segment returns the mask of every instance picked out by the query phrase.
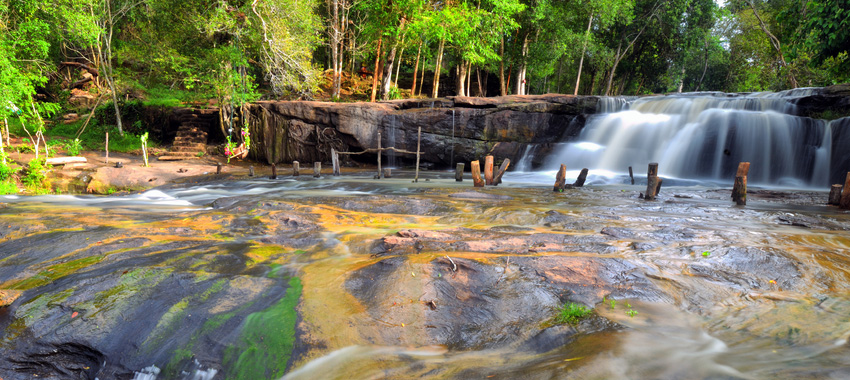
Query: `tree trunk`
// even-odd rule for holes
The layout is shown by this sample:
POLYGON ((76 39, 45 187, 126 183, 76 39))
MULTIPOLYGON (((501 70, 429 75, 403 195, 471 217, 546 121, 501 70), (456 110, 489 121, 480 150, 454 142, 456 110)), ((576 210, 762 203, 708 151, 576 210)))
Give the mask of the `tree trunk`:
POLYGON ((419 87, 418 96, 421 96, 422 90, 422 89, 424 86, 424 78, 426 70, 425 69, 426 63, 424 60, 422 63, 422 67, 420 79, 419 83, 420 83, 419 87))
POLYGON ((481 97, 486 97, 486 85, 484 85, 483 86, 480 72, 480 68, 477 68, 476 70, 478 86, 478 96, 481 97))
POLYGON ((328 5, 331 9, 330 10, 331 15, 330 38, 332 65, 332 98, 338 99, 340 95, 341 81, 341 68, 342 64, 340 54, 341 49, 340 34, 341 36, 339 13, 339 0, 329 0, 328 5))
POLYGON ((434 79, 431 97, 436 98, 438 97, 439 83, 440 74, 443 56, 443 53, 445 45, 445 39, 441 39, 439 43, 438 51, 435 68, 434 79))
POLYGON ((420 42, 415 62, 414 68, 413 79, 413 83, 411 89, 411 97, 415 96, 416 94, 416 88, 418 71, 420 55, 421 55, 421 50, 423 42, 420 42))
POLYGON ((761 28, 768 37, 775 50, 776 50, 780 60, 782 67, 787 71, 787 75, 792 88, 797 88, 798 86, 797 81, 792 72, 788 67, 783 55, 780 42, 778 38, 770 32, 756 10, 754 3, 751 1, 749 2, 754 13, 760 24, 761 28))
POLYGON ((381 100, 388 100, 390 88, 392 84, 392 74, 393 66, 395 59, 396 51, 398 43, 396 42, 392 47, 388 53, 385 64, 382 71, 383 75, 381 90, 381 100))
POLYGON ((695 91, 699 91, 701 87, 701 85, 704 79, 707 69, 708 62, 709 56, 708 44, 708 40, 706 37, 705 42, 705 51, 704 68, 701 76, 697 84, 695 91))
POLYGON ((376 98, 377 86, 378 78, 379 66, 381 55, 382 37, 379 37, 376 55, 375 68, 373 74, 371 97, 370 101, 375 103, 376 98))
POLYGON ((507 96, 507 90, 505 76, 504 59, 505 61, 504 47, 505 43, 503 35, 501 40, 500 53, 499 73, 500 89, 500 96, 507 96))
MULTIPOLYGON (((575 87, 574 92, 574 96, 578 95, 578 93, 583 65, 583 60, 585 55, 590 33, 592 22, 593 13, 592 11, 589 18, 588 27, 585 35, 582 52, 580 59, 577 78, 575 87)), ((560 75, 560 68, 559 70, 559 77, 560 75)))
POLYGON ((517 81, 516 90, 517 95, 526 95, 526 74, 527 66, 526 62, 528 51, 528 46, 529 42, 528 33, 524 36, 521 51, 521 61, 518 67, 517 81))
MULTIPOLYGON (((610 70, 604 95, 608 95, 610 91, 614 75, 615 72, 621 58, 622 58, 620 54, 622 42, 618 45, 616 56, 612 69, 610 70)), ((625 55, 625 53, 622 54, 625 55)))
POLYGON ((472 80, 471 72, 472 66, 471 62, 467 62, 467 71, 466 76, 467 80, 466 85, 466 90, 467 96, 472 96, 471 87, 471 78, 472 80))
POLYGON ((681 70, 681 76, 679 85, 677 91, 678 93, 682 93, 683 89, 684 82, 686 70, 684 63, 681 70))
POLYGON ((462 60, 457 67, 457 96, 467 96, 465 87, 466 81, 466 61, 462 60))

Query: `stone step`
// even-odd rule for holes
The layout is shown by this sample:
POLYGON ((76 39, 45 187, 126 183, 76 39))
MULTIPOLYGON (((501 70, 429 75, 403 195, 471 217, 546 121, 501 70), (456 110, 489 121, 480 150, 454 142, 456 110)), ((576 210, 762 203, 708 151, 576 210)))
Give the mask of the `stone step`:
POLYGON ((207 139, 208 134, 203 132, 184 132, 182 133, 178 133, 178 134, 175 138, 179 137, 185 139, 196 139, 204 141, 208 140, 207 139))
POLYGON ((202 138, 189 136, 182 136, 178 135, 174 140, 174 143, 204 143, 206 142, 206 138, 202 138))
POLYGON ((173 149, 181 148, 183 150, 189 149, 191 150, 200 151, 204 151, 206 148, 206 144, 200 143, 177 143, 173 144, 173 149))
POLYGON ((184 151, 171 151, 166 154, 167 156, 184 157, 197 157, 198 151, 188 151, 190 152, 184 151))
POLYGON ((174 152, 197 154, 197 153, 205 151, 205 149, 200 149, 192 147, 193 148, 187 147, 173 147, 170 152, 174 152))
POLYGON ((203 128, 195 126, 184 126, 186 125, 179 127, 177 131, 180 132, 200 132, 207 133, 208 129, 209 128, 203 128))

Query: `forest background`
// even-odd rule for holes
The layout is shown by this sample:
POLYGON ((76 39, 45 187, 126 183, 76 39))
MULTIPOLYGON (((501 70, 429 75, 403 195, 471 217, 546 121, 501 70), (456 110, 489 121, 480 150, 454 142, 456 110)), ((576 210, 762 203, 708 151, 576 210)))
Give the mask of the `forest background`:
MULTIPOLYGON (((2 118, 18 115, 35 123, 68 107, 75 90, 95 95, 100 106, 118 110, 132 100, 148 105, 233 104, 260 99, 316 99, 342 101, 454 95, 475 96, 552 93, 587 95, 631 95, 691 91, 750 92, 835 84, 850 81, 850 7, 847 0, 730 0, 719 4, 713 0, 205 0, 0 0, 0 111, 2 118)), ((113 120, 123 135, 121 116, 113 120)))

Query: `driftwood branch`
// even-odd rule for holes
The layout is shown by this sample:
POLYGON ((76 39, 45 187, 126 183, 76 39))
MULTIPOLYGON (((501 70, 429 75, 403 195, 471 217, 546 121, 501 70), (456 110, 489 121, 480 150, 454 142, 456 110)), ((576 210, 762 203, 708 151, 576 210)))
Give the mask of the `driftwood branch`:
POLYGON ((68 61, 70 62, 61 62, 61 65, 66 66, 74 66, 82 69, 85 70, 94 76, 99 76, 99 71, 96 69, 82 63, 76 62, 72 62, 68 61))

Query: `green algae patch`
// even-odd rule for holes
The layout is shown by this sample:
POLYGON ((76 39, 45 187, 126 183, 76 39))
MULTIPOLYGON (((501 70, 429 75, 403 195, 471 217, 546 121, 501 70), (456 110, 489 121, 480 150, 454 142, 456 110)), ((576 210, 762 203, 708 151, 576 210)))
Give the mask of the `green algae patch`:
POLYGON ((106 257, 102 255, 92 256, 53 265, 33 276, 25 279, 11 286, 10 289, 22 290, 26 290, 42 286, 82 269, 98 263, 106 257))
POLYGON ((289 286, 284 297, 273 306, 261 312, 253 313, 246 317, 241 336, 236 345, 227 349, 224 356, 224 363, 228 379, 276 379, 283 376, 291 355, 295 340, 295 328, 297 317, 296 309, 302 292, 302 285, 299 278, 294 277, 289 280, 289 286))

